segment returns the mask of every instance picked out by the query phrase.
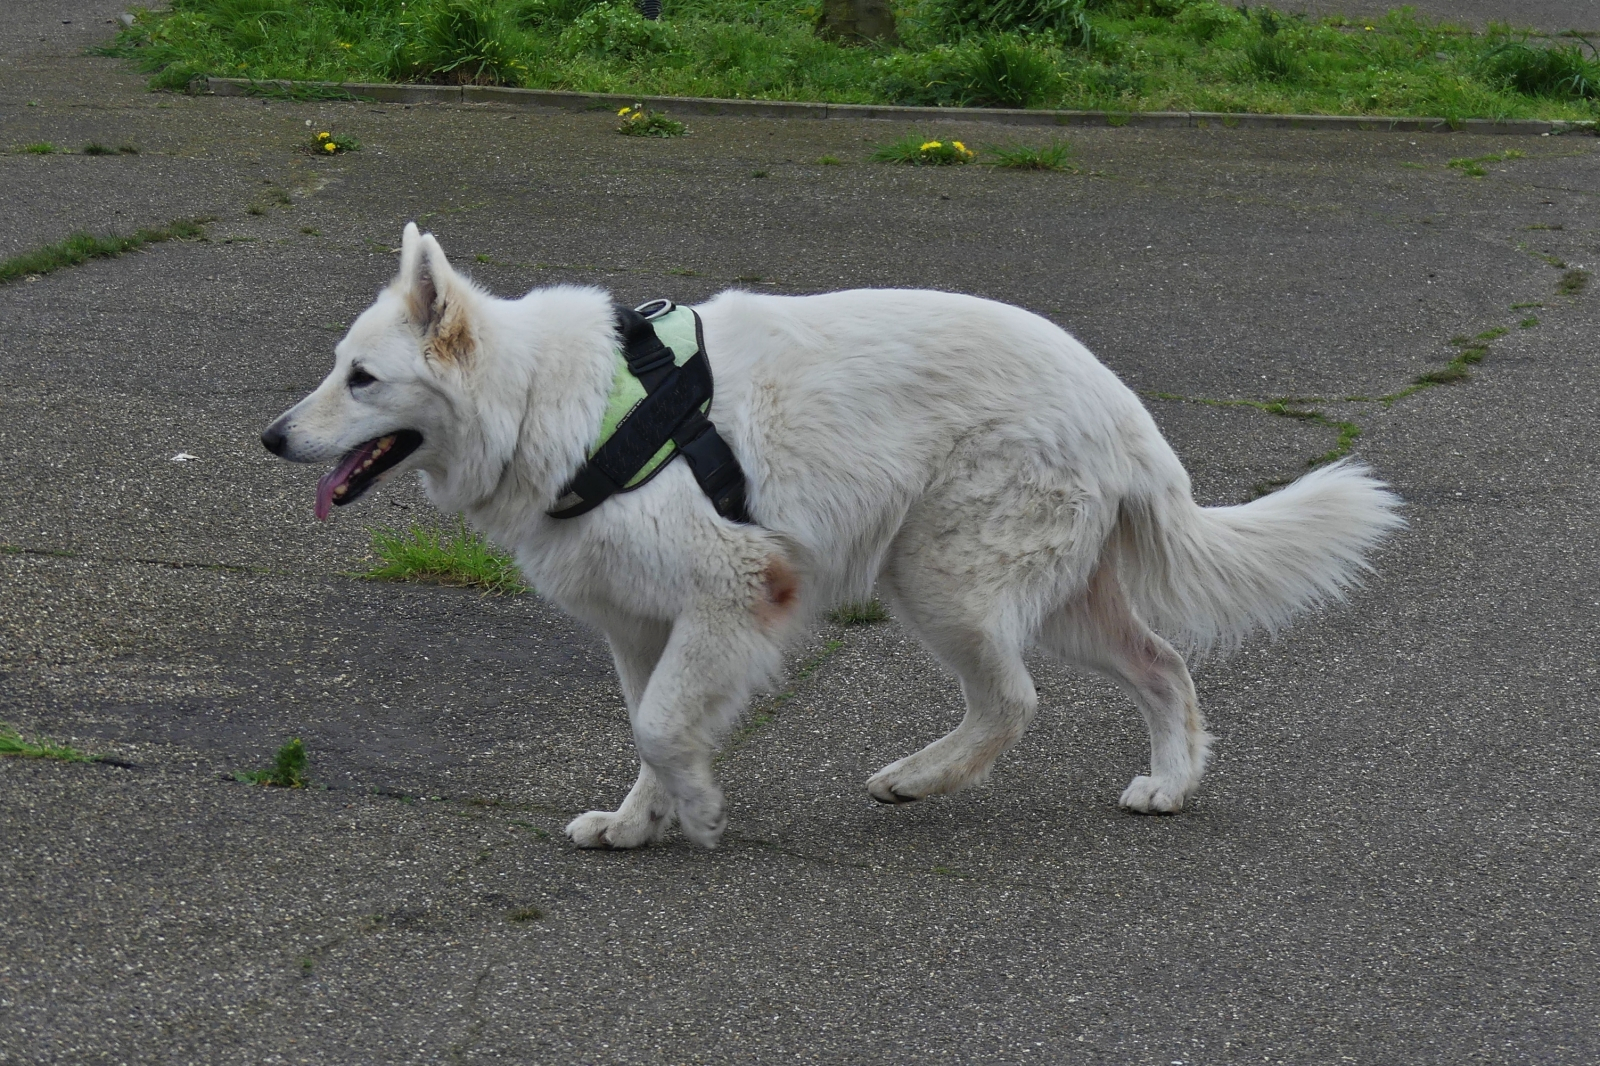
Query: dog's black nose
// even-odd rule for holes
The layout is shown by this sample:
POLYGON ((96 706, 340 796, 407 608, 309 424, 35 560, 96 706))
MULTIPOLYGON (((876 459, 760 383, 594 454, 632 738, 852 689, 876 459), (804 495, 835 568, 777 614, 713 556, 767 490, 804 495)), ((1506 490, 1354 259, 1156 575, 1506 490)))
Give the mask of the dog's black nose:
POLYGON ((286 434, 276 421, 260 434, 260 439, 264 447, 272 453, 281 457, 284 453, 287 443, 286 434))

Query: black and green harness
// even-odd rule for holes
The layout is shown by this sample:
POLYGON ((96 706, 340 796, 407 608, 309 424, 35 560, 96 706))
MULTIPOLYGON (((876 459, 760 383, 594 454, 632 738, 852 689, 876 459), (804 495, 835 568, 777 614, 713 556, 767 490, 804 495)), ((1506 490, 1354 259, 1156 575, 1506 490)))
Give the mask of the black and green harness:
POLYGON ((719 515, 734 522, 752 523, 746 504, 745 477, 736 457, 706 415, 713 397, 713 377, 705 352, 699 315, 693 310, 659 299, 633 310, 617 307, 617 343, 612 387, 597 443, 590 449, 588 460, 567 484, 550 515, 561 520, 585 514, 614 495, 639 488, 681 454, 719 515))

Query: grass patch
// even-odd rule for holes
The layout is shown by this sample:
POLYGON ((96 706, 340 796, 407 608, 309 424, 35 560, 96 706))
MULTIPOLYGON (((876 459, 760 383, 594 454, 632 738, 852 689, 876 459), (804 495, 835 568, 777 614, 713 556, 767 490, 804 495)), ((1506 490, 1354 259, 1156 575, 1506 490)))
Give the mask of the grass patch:
POLYGON ((117 154, 115 149, 97 142, 90 142, 82 148, 81 154, 91 156, 104 156, 117 154))
POLYGON ((1415 383, 1421 385, 1442 385, 1453 384, 1465 381, 1470 378, 1470 374, 1465 365, 1453 360, 1444 367, 1426 372, 1415 379, 1415 383))
POLYGON ((507 913, 507 919, 513 922, 526 922, 540 920, 546 915, 540 908, 532 906, 526 906, 513 909, 507 913))
MULTIPOLYGON (((1281 14, 1265 7, 1204 0, 904 0, 896 5, 900 40, 894 45, 851 47, 818 38, 816 0, 675 0, 663 20, 645 20, 628 0, 174 0, 167 11, 142 10, 102 53, 129 58, 158 88, 181 90, 194 78, 208 75, 332 82, 369 81, 485 84, 638 94, 952 106, 1088 108, 1120 112, 1175 110, 1595 120, 1600 61, 1588 43, 1534 37, 1497 24, 1481 32, 1421 17, 1406 7, 1364 22, 1281 14)), ((260 84, 261 93, 306 99, 350 95, 344 90, 260 84)))
POLYGON ((1519 328, 1523 329, 1527 329, 1535 327, 1539 324, 1540 320, 1537 316, 1530 315, 1519 322, 1519 328))
POLYGON ((901 165, 920 166, 938 166, 961 165, 971 162, 976 155, 960 141, 932 139, 916 133, 909 133, 899 140, 877 147, 870 157, 872 161, 901 165))
POLYGON ((347 134, 336 135, 329 131, 319 131, 310 142, 302 146, 302 150, 314 155, 323 156, 359 151, 363 147, 356 138, 347 134))
POLYGON ((616 131, 623 135, 667 138, 684 136, 689 130, 684 123, 669 118, 662 112, 651 111, 639 103, 629 107, 624 107, 617 112, 621 120, 616 131))
POLYGON ((234 778, 239 782, 279 788, 305 788, 309 782, 308 759, 302 740, 293 737, 276 752, 272 767, 264 770, 235 772, 234 778))
POLYGON ((88 763, 100 761, 100 757, 87 754, 69 746, 55 744, 47 740, 29 741, 8 726, 0 725, 0 757, 43 759, 74 763, 88 763))
POLYGON ((843 165, 843 161, 836 157, 831 155, 824 155, 819 157, 816 161, 817 165, 830 166, 838 166, 843 165))
POLYGON ((454 529, 429 528, 415 523, 407 530, 379 529, 372 533, 371 547, 380 564, 360 574, 367 579, 397 581, 421 581, 457 587, 471 587, 498 594, 514 594, 529 591, 520 571, 511 557, 491 545, 479 534, 467 529, 462 519, 454 529))
POLYGON ((1469 176, 1476 177, 1485 176, 1488 172, 1486 168, 1487 164, 1506 161, 1525 157, 1525 153, 1515 149, 1509 149, 1499 153, 1492 153, 1476 157, 1462 157, 1449 160, 1447 166, 1469 176))
POLYGON ((1581 292, 1588 286, 1590 276, 1588 271, 1581 269, 1570 269, 1565 272, 1557 284, 1556 291, 1559 295, 1576 295, 1581 292))
POLYGON ((867 601, 846 603, 827 613, 827 617, 830 621, 843 625, 865 625, 886 621, 890 615, 880 601, 873 599, 867 601))
POLYGON ((46 155, 55 153, 60 150, 51 142, 44 141, 40 142, 29 143, 23 146, 23 151, 30 154, 46 155))
POLYGON ((1076 172, 1077 168, 1070 163, 1071 149, 1069 143, 1064 140, 1041 146, 1014 145, 992 146, 985 148, 991 166, 1010 169, 1063 171, 1076 172))
POLYGON ((85 232, 75 233, 62 241, 0 261, 0 284, 31 276, 39 276, 98 258, 113 258, 142 248, 147 245, 172 240, 205 239, 205 224, 209 219, 191 220, 175 220, 160 228, 143 228, 128 236, 111 235, 98 236, 85 232))

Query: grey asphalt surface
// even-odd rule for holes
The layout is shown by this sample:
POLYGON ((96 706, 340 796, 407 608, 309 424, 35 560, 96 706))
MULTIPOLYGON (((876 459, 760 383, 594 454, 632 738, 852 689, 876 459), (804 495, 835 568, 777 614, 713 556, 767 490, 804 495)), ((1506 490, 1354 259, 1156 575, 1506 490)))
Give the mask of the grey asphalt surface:
MULTIPOLYGON (((0 760, 0 1062, 1067 1063, 1593 1063, 1600 1054, 1595 932, 1600 682, 1591 640, 1600 611, 1593 371, 1600 357, 1600 285, 1558 296, 1563 273, 1600 261, 1600 143, 1593 139, 1111 129, 1073 131, 1079 175, 881 168, 864 161, 899 125, 699 119, 681 142, 616 138, 609 115, 194 98, 153 94, 116 62, 83 56, 119 8, 102 0, 28 0, 0 28, 0 141, 138 144, 138 156, 0 154, 0 256, 65 236, 213 215, 207 242, 171 243, 0 289, 0 721, 133 765, 0 760), (1118 812, 1116 793, 1146 762, 1142 725, 1111 687, 1040 664, 1041 719, 983 789, 897 809, 871 803, 864 778, 948 729, 961 709, 955 685, 893 624, 825 628, 793 654, 794 681, 721 763, 732 828, 716 853, 673 839, 638 853, 578 852, 559 833, 572 814, 619 801, 635 772, 625 714, 602 642, 533 596, 510 597, 356 580, 372 527, 437 520, 411 485, 392 485, 321 527, 310 518, 315 472, 272 461, 254 435, 326 370, 337 335, 392 273, 400 226, 413 217, 498 293, 569 280, 690 302, 735 283, 780 293, 887 284, 955 288, 1020 303, 1072 329, 1136 390, 1201 399, 1329 398, 1321 409, 1364 430, 1357 448, 1408 499, 1411 524, 1352 602, 1196 674, 1218 744, 1214 769, 1189 813, 1152 820, 1118 812), (1385 404, 1341 399, 1386 394, 1453 356, 1452 337, 1506 328, 1470 381, 1385 404), (290 736, 304 737, 318 789, 281 792, 233 783, 290 736), (301 154, 309 125, 359 136, 366 150, 330 160, 301 154), (1510 148, 1526 152, 1472 179, 1446 162, 1510 148)), ((1333 446, 1333 430, 1244 408, 1150 399, 1206 503, 1238 502, 1333 446)))

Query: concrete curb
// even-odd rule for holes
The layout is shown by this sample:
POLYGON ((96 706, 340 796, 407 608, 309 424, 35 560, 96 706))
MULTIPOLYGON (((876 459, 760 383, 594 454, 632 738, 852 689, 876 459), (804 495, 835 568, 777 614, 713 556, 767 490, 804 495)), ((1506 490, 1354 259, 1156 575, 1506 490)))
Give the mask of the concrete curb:
POLYGON ((835 119, 960 122, 1021 126, 1137 126, 1150 128, 1348 130, 1413 133, 1460 133, 1523 136, 1600 132, 1595 123, 1554 120, 1512 120, 1466 119, 1454 123, 1442 118, 1261 114, 1242 113, 1062 111, 976 108, 943 108, 625 95, 483 86, 447 86, 408 84, 305 82, 208 77, 203 90, 217 96, 256 96, 275 93, 302 94, 306 100, 337 100, 342 98, 387 103, 479 103, 562 110, 614 110, 637 102, 672 114, 790 119, 835 119))

